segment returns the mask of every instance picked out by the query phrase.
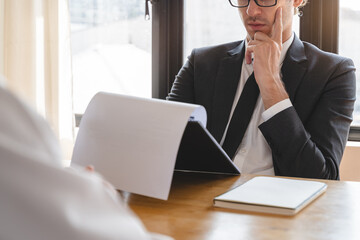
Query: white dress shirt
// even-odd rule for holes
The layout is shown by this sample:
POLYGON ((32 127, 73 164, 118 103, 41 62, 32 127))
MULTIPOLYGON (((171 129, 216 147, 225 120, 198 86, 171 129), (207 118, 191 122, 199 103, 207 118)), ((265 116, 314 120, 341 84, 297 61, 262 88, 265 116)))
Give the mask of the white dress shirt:
POLYGON ((11 94, 0 86, 0 110, 2 114, 0 121, 0 239, 53 240, 61 240, 68 239, 75 240, 132 239, 136 240, 147 239, 153 239, 136 216, 132 213, 119 197, 117 192, 104 184, 104 180, 99 175, 90 172, 71 170, 67 171, 62 168, 60 149, 57 141, 46 122, 11 94))
MULTIPOLYGON (((278 113, 292 105, 289 99, 286 99, 276 104, 265 111, 260 93, 254 110, 254 111, 241 143, 233 159, 236 166, 240 169, 241 173, 245 173, 267 175, 275 175, 274 170, 271 150, 269 146, 258 127, 262 123, 266 121, 278 113)), ((247 64, 244 58, 242 65, 241 75, 232 108, 229 120, 222 139, 220 143, 222 145, 224 141, 231 118, 247 79, 249 78, 253 71, 253 64, 247 64)), ((284 41, 281 54, 281 65, 285 58, 285 56, 294 38, 294 33, 285 43, 284 41)), ((247 42, 245 42, 245 47, 247 47, 247 42)))

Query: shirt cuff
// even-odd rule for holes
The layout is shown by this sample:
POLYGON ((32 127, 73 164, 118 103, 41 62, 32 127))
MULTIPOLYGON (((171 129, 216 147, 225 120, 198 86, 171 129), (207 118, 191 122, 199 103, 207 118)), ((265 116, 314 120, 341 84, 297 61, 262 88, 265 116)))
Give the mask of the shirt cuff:
POLYGON ((270 107, 270 108, 266 110, 262 113, 262 117, 264 121, 265 122, 280 112, 292 106, 290 99, 287 99, 283 100, 270 107))

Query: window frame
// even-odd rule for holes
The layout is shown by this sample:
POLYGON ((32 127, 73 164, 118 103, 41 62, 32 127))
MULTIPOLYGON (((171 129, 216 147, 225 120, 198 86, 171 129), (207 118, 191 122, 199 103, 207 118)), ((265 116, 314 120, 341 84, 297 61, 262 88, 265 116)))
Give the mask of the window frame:
POLYGON ((184 19, 184 0, 152 0, 152 97, 154 98, 165 99, 170 90, 176 75, 184 63, 182 59, 183 53, 183 43, 184 29, 183 25, 184 19))
POLYGON ((311 43, 325 51, 334 53, 338 54, 339 34, 339 0, 317 0, 315 1, 309 1, 302 11, 303 11, 303 15, 300 20, 300 39, 311 43))

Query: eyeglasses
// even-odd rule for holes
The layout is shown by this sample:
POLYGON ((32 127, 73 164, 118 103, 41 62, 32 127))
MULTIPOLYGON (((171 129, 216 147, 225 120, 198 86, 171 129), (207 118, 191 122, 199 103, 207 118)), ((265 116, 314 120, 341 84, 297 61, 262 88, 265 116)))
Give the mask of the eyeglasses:
MULTIPOLYGON (((231 6, 239 8, 248 7, 250 0, 229 0, 231 6)), ((277 4, 277 0, 254 0, 257 5, 261 7, 271 7, 276 5, 277 4)))

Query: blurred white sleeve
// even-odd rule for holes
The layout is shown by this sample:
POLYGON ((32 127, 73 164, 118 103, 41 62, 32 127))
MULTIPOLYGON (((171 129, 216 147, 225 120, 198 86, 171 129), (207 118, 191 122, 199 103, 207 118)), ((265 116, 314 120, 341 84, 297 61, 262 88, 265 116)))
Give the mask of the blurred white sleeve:
POLYGON ((122 203, 120 199, 105 187, 101 178, 95 174, 84 172, 66 171, 61 167, 59 146, 56 140, 45 121, 20 102, 11 94, 0 87, 0 111, 2 115, 0 119, 0 229, 0 239, 25 239, 29 240, 66 239, 76 240, 115 239, 149 239, 149 235, 139 219, 122 203))

